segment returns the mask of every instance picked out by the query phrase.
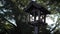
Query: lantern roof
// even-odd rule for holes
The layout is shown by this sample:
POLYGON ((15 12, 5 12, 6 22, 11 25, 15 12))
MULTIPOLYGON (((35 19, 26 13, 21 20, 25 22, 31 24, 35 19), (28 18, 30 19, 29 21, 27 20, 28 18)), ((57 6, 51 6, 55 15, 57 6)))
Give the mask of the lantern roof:
POLYGON ((34 14, 34 10, 36 15, 39 13, 37 12, 38 10, 42 13, 41 14, 45 15, 43 14, 50 14, 50 12, 45 8, 33 1, 31 1, 28 6, 24 9, 24 11, 30 13, 32 16, 34 14))

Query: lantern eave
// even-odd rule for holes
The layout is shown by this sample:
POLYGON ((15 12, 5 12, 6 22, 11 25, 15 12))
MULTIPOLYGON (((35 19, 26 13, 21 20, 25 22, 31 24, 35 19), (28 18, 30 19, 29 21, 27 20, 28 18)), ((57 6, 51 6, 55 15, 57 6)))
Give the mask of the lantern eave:
MULTIPOLYGON (((35 9, 39 9, 39 11, 43 12, 43 14, 50 14, 50 12, 45 8, 33 1, 29 3, 29 5, 24 10, 26 12, 29 13, 33 15, 34 12, 32 11, 35 8, 35 9)), ((36 15, 38 15, 36 14, 36 15)), ((37 12, 36 12, 37 13, 37 12)))

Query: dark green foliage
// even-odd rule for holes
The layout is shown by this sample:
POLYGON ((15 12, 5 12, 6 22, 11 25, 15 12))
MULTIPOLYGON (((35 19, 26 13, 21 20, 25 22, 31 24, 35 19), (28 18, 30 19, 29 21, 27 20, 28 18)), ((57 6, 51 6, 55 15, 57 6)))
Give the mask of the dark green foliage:
MULTIPOLYGON (((3 13, 0 13, 0 34, 6 34, 7 33, 7 34, 33 34, 34 33, 34 27, 32 27, 33 25, 31 26, 31 24, 25 23, 28 22, 28 20, 26 21, 27 17, 28 14, 26 12, 24 12, 24 10, 23 10, 29 3, 31 0, 5 0, 2 2, 3 6, 0 7, 0 12, 3 12, 3 13), (11 23, 9 20, 12 20, 13 19, 15 20, 15 23, 17 24, 17 26, 14 25, 14 24, 11 23), (10 23, 6 25, 6 21, 7 23, 10 23), (3 11, 6 10, 6 12, 3 11), (6 17, 5 19, 4 17, 6 17), (8 18, 7 20, 6 18, 8 18), (26 21, 26 22, 25 21, 26 21), (3 22, 3 23, 2 23, 3 22)), ((51 13, 57 13, 57 12, 55 12, 57 10, 59 12, 59 8, 56 8, 56 7, 60 7, 60 4, 59 3, 60 3, 60 0, 38 0, 36 1, 38 3, 39 2, 39 4, 41 4, 43 6, 48 9, 50 6, 51 10, 50 9, 51 13), (49 6, 49 7, 46 6, 49 6), (54 10, 55 10, 55 11, 54 10)), ((45 25, 43 26, 44 25, 40 26, 40 33, 39 34, 50 34, 50 30, 48 30, 46 29, 48 25, 45 26, 45 25), (44 28, 43 27, 44 27, 44 28)), ((59 31, 54 32, 54 34, 60 34, 59 31)), ((54 29, 55 30, 55 29, 54 29)))

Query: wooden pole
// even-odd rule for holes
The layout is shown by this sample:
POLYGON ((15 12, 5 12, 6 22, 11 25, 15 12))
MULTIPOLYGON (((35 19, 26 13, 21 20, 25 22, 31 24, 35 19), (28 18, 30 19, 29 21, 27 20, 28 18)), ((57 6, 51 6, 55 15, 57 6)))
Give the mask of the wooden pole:
POLYGON ((38 20, 40 20, 40 18, 41 14, 40 16, 41 12, 39 10, 38 12, 38 20))
POLYGON ((29 14, 29 23, 30 21, 30 12, 29 14))
POLYGON ((34 34, 38 34, 38 27, 36 23, 37 23, 36 20, 36 15, 34 11, 34 24, 35 22, 34 26, 35 24, 34 28, 35 26, 34 33, 34 34))
POLYGON ((44 16, 44 23, 46 23, 46 13, 44 16))
MULTIPOLYGON (((40 16, 41 16, 41 12, 39 10, 38 13, 38 21, 41 21, 40 16)), ((38 27, 38 34, 39 34, 39 25, 38 27)))

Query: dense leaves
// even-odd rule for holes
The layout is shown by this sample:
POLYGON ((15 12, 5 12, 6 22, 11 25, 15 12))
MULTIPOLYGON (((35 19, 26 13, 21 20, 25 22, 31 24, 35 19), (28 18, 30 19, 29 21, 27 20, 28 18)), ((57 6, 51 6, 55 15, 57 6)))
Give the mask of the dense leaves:
MULTIPOLYGON (((19 34, 17 33, 26 34, 30 34, 28 33, 33 34, 34 32, 34 27, 30 24, 28 24, 28 15, 27 17, 28 13, 24 12, 23 8, 24 10, 25 6, 26 8, 27 6, 31 1, 32 0, 0 0, 1 5, 0 6, 0 25, 1 23, 0 28, 0 34, 2 32, 6 32, 4 33, 3 34, 7 33, 10 34, 19 34), (14 22, 13 24, 11 23, 14 22), (15 24, 15 25, 14 26, 14 24, 15 24)), ((59 26, 58 24, 57 26, 57 23, 60 24, 60 15, 59 17, 60 13, 59 15, 60 11, 60 0, 36 0, 36 4, 37 3, 41 5, 51 12, 51 14, 57 14, 54 16, 58 16, 57 22, 56 23, 56 27, 53 28, 54 34, 57 33, 59 33, 57 29, 55 28, 59 26), (57 31, 54 31, 55 30, 57 31)), ((45 33, 48 32, 48 34, 50 34, 51 33, 49 29, 48 31, 47 28, 48 24, 47 27, 46 25, 44 29, 43 26, 40 26, 40 31, 41 29, 40 34, 42 34, 44 31, 45 33)), ((52 18, 52 20, 53 20, 53 19, 52 18)), ((58 29, 59 29, 59 28, 58 27, 58 29)))

